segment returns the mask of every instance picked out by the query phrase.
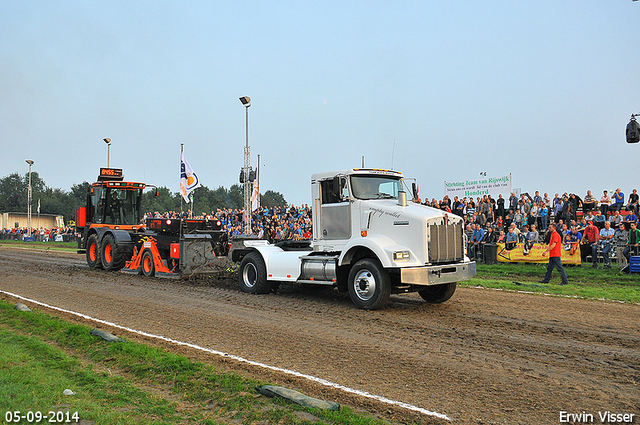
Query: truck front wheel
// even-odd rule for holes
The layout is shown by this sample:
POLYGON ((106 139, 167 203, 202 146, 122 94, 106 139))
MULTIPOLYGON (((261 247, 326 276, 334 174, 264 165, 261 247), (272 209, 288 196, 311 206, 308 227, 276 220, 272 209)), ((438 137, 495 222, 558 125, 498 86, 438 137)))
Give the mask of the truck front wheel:
POLYGON ((452 297, 455 292, 458 283, 454 283, 444 284, 439 285, 429 286, 422 290, 418 291, 419 295, 426 301, 430 303, 440 303, 444 302, 448 300, 452 297))
POLYGON ((350 297, 353 303, 359 308, 370 310, 382 308, 386 305, 391 293, 391 280, 388 273, 377 260, 371 259, 361 259, 351 269, 348 280, 348 288, 350 297))
POLYGON ((271 292, 271 287, 267 281, 266 276, 267 276, 265 263, 261 255, 257 252, 251 252, 242 259, 238 273, 239 283, 243 292, 259 294, 262 294, 271 292))

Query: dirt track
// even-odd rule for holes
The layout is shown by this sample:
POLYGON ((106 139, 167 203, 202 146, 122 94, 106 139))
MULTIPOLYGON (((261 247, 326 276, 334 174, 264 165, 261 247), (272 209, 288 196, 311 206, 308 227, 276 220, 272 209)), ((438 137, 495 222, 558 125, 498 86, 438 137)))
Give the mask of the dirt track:
MULTIPOLYGON (((640 306, 477 289, 460 288, 449 302, 439 305, 425 304, 416 294, 393 296, 386 310, 368 312, 354 308, 348 297, 333 290, 313 291, 286 285, 278 295, 251 295, 240 292, 235 282, 187 282, 153 279, 88 269, 81 255, 0 248, 0 289, 56 306, 133 328, 241 356, 256 361, 293 370, 447 415, 456 423, 559 424, 559 411, 592 413, 599 424, 598 411, 620 412, 640 415, 640 306)), ((434 419, 302 381, 222 359, 191 352, 201 358, 272 382, 288 384, 311 394, 361 408, 400 421, 416 420, 426 423, 443 423, 434 419)))

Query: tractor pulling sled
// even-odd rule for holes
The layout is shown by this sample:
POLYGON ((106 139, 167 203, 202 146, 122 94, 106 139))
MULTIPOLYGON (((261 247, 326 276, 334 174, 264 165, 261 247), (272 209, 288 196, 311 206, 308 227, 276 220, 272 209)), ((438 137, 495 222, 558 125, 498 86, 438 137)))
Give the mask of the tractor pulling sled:
POLYGON ((125 182, 120 169, 102 168, 97 182, 90 186, 85 206, 75 209, 79 253, 84 253, 91 268, 142 274, 146 276, 185 278, 198 274, 213 274, 239 263, 238 280, 242 291, 250 293, 265 293, 276 291, 281 282, 337 287, 340 292, 348 292, 355 306, 365 309, 378 309, 385 306, 391 293, 417 292, 427 302, 438 303, 446 301, 454 294, 458 282, 468 280, 475 275, 477 265, 466 256, 466 245, 462 218, 433 208, 407 201, 405 180, 400 172, 380 169, 359 169, 313 174, 311 181, 313 200, 313 241, 285 241, 274 244, 247 235, 229 240, 219 221, 180 219, 150 218, 140 225, 142 192, 147 186, 143 183, 125 182))

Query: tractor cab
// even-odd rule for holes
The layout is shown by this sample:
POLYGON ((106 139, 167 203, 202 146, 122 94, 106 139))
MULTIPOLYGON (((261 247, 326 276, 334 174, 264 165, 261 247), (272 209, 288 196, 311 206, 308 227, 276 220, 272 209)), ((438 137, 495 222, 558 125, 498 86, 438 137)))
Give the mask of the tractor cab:
POLYGON ((123 182, 97 182, 92 185, 89 190, 87 206, 88 207, 87 216, 88 220, 96 224, 117 225, 135 225, 139 224, 141 217, 141 208, 142 192, 145 186, 143 183, 123 182))
MULTIPOLYGON (((107 229, 133 231, 144 228, 144 224, 141 224, 142 210, 141 212, 142 193, 147 184, 135 182, 125 182, 122 169, 101 168, 97 181, 90 186, 88 191, 85 206, 77 207, 75 217, 76 233, 78 240, 78 252, 84 252, 91 233, 96 233, 96 229, 107 229)), ((98 235, 102 236, 103 232, 98 230, 98 235)))

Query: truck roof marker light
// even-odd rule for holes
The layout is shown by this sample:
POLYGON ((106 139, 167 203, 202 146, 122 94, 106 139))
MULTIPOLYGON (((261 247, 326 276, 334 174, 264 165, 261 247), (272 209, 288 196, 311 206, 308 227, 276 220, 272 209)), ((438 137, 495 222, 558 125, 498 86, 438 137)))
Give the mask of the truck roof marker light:
POLYGON ((368 233, 367 230, 362 230, 361 233, 361 237, 367 237, 368 233))

